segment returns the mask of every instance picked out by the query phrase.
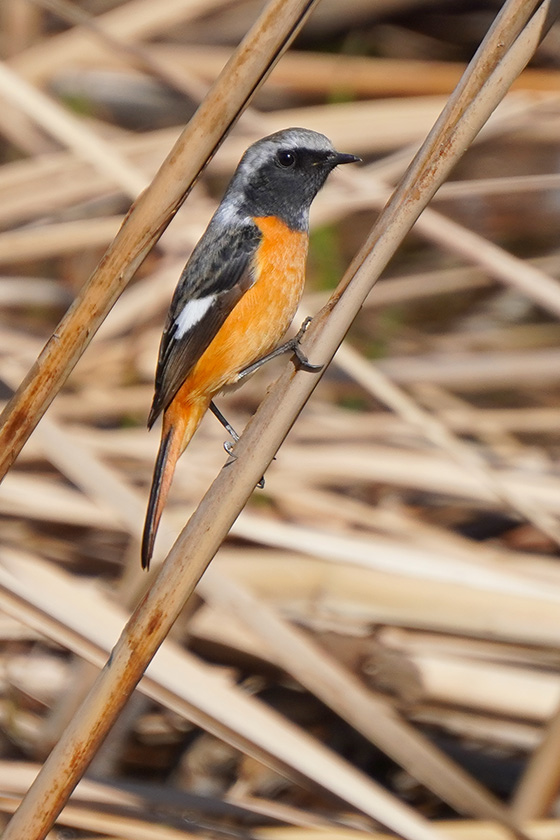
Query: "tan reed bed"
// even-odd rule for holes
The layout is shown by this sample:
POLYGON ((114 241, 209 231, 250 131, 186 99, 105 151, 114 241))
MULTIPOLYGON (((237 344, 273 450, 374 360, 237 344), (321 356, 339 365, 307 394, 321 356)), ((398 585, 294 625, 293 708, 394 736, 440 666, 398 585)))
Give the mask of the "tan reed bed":
MULTIPOLYGON (((453 215, 457 207, 522 195, 553 201, 557 174, 519 171, 510 177, 451 178, 415 227, 429 258, 384 281, 368 296, 357 324, 268 472, 265 492, 254 495, 198 589, 203 602, 182 614, 174 639, 163 644, 139 689, 159 706, 154 714, 143 703, 110 742, 115 754, 128 754, 131 728, 173 738, 173 720, 190 721, 211 733, 198 739, 202 762, 223 744, 213 770, 202 769, 195 745, 184 748, 183 763, 192 786, 212 778, 213 790, 257 815, 285 820, 291 829, 251 828, 254 836, 297 830, 342 835, 341 819, 371 831, 376 819, 413 838, 458 833, 480 837, 502 830, 483 821, 546 816, 556 791, 556 726, 540 750, 543 726, 554 717, 560 698, 559 622, 560 580, 555 559, 560 495, 555 461, 558 443, 558 256, 544 249, 530 260, 453 215), (262 686, 299 685, 403 767, 404 788, 413 778, 474 821, 453 826, 426 822, 423 807, 405 807, 324 742, 324 734, 296 724, 236 683, 249 674, 262 686), (513 811, 428 739, 435 731, 512 755, 535 756, 513 811), (480 542, 457 532, 457 526, 499 513, 514 523, 505 536, 480 542), (415 306, 435 320, 435 330, 412 316, 415 306), (323 789, 302 803, 297 791, 323 789), (227 762, 236 763, 235 781, 227 780, 227 762), (383 324, 383 312, 398 320, 394 329, 383 324), (204 662, 205 651, 229 670, 204 662)), ((442 107, 457 67, 403 65, 385 89, 372 62, 349 62, 347 85, 377 101, 304 105, 306 96, 323 97, 332 60, 327 58, 316 85, 296 83, 317 56, 287 56, 269 87, 293 100, 267 113, 255 108, 235 130, 139 275, 122 295, 0 489, 3 537, 0 574, 1 646, 8 684, 19 702, 0 705, 0 721, 30 761, 0 763, 1 810, 11 814, 52 745, 60 739, 78 701, 104 663, 145 583, 138 569, 138 538, 157 440, 143 429, 162 320, 180 268, 213 209, 221 182, 252 138, 292 123, 329 133, 336 145, 371 159, 357 174, 340 173, 319 198, 312 220, 319 237, 327 224, 342 241, 342 260, 358 245, 353 227, 366 231, 442 107), (13 639, 27 646, 23 658, 13 639)), ((170 68, 187 66, 189 92, 202 95, 223 59, 213 48, 181 60, 187 48, 148 40, 168 36, 179 23, 212 11, 207 4, 141 3, 135 0, 97 17, 98 33, 76 26, 13 52, 0 76, 22 121, 0 127, 26 158, 0 166, 0 269, 6 273, 0 292, 15 317, 2 325, 2 380, 14 389, 40 351, 42 340, 115 233, 123 206, 152 177, 179 132, 174 127, 136 134, 98 120, 83 120, 35 93, 78 60, 89 69, 127 65, 129 77, 154 75, 171 83, 170 68), (114 58, 119 39, 135 48, 114 58)), ((490 119, 475 144, 498 153, 520 139, 537 154, 560 114, 554 71, 538 76, 529 72, 490 119)), ((98 836, 177 838, 191 836, 186 825, 152 819, 143 794, 125 794, 110 786, 88 793, 81 782, 75 802, 64 810, 62 823, 98 836)), ((223 463, 222 430, 209 419, 180 465, 157 551, 162 558, 223 463)), ((281 366, 261 373, 223 404, 241 428, 281 366)), ((310 290, 304 309, 315 314, 326 298, 325 292, 310 290)), ((554 821, 526 825, 534 838, 558 831, 554 821)))

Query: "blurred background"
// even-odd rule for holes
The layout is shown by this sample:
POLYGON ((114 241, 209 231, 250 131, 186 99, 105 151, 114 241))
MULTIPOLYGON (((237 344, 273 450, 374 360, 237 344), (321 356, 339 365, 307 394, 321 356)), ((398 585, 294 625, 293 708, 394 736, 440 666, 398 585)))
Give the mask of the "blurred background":
MULTIPOLYGON (((376 822, 345 804, 342 777, 377 783, 424 818, 485 817, 461 792, 459 767, 523 817, 556 816, 557 750, 552 722, 560 702, 560 522, 560 345, 560 237, 560 28, 556 26, 406 240, 374 290, 307 406, 176 626, 166 668, 178 684, 172 689, 155 675, 149 692, 137 692, 87 774, 100 784, 79 789, 80 805, 54 837, 163 837, 162 824, 186 833, 280 834, 295 826, 340 835, 341 826, 372 832, 376 822), (546 796, 515 798, 543 743, 550 747, 546 796), (419 737, 427 754, 452 759, 446 773, 408 767, 419 737), (118 812, 119 828, 104 819, 118 812)), ((203 231, 244 149, 260 136, 295 124, 324 132, 339 150, 362 156, 364 164, 335 173, 313 206, 307 291, 297 323, 320 309, 365 238, 385 201, 441 110, 502 4, 454 0, 323 0, 239 122, 102 327, 0 489, 0 824, 13 808, 76 709, 148 580, 140 571, 139 540, 159 435, 146 429, 159 341, 170 298, 185 261, 203 231)), ((132 201, 147 185, 263 3, 232 0, 1 0, 0 19, 0 398, 7 401, 110 243, 132 201)), ((224 429, 209 415, 180 462, 157 545, 155 569, 224 462, 224 429)), ((242 429, 285 362, 284 358, 260 370, 243 388, 217 401, 235 428, 242 429)))

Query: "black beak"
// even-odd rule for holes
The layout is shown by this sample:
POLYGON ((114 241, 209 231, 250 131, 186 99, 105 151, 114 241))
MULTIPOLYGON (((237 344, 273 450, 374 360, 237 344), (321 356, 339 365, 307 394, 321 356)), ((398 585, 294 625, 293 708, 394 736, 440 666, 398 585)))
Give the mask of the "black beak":
POLYGON ((361 162, 361 158, 351 154, 349 154, 334 152, 332 159, 332 167, 344 164, 352 163, 361 162))

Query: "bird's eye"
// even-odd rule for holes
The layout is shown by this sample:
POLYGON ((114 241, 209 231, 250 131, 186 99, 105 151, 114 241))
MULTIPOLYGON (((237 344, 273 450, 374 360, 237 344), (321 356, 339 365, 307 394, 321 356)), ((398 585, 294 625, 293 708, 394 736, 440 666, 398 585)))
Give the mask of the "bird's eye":
POLYGON ((279 150, 276 157, 278 163, 284 168, 291 168, 295 165, 296 161, 296 156, 293 152, 289 151, 285 151, 279 150))

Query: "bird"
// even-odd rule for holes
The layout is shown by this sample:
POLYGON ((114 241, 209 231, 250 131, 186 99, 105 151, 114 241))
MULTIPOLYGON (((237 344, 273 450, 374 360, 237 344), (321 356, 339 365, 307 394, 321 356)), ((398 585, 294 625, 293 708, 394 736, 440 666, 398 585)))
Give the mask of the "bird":
POLYGON ((236 384, 270 357, 293 348, 301 366, 313 371, 294 340, 277 348, 293 319, 303 292, 309 236, 309 212, 312 201, 336 166, 360 161, 354 154, 338 153, 325 135, 308 129, 294 127, 278 131, 253 143, 244 153, 217 209, 184 268, 172 298, 160 344, 156 373, 154 398, 148 418, 148 429, 163 414, 161 439, 154 470, 142 540, 141 553, 142 567, 148 570, 154 547, 156 534, 178 460, 210 407, 229 431, 233 432, 213 402, 214 395, 236 384))

